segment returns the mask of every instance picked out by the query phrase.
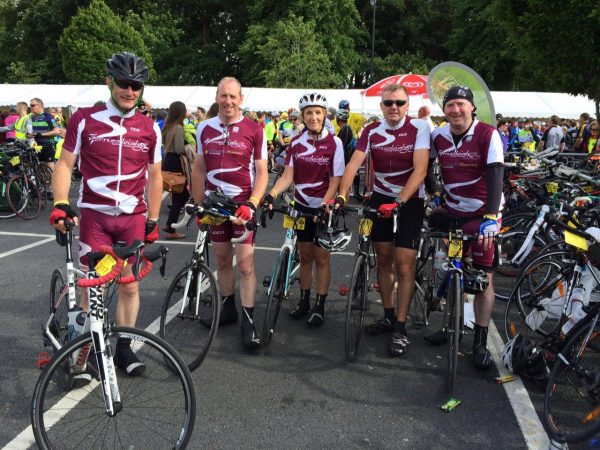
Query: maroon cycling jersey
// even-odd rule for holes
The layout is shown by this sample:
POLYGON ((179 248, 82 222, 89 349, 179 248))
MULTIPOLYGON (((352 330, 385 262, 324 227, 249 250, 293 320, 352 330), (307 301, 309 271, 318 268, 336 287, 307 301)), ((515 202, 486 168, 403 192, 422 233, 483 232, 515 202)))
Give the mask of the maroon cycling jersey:
POLYGON ((237 122, 227 125, 222 124, 218 116, 199 123, 197 130, 197 140, 198 154, 204 158, 207 176, 206 183, 206 194, 212 193, 218 186, 223 190, 224 194, 239 202, 248 200, 251 195, 255 178, 255 161, 267 159, 267 149, 264 131, 260 124, 254 122, 242 116, 237 122))
MULTIPOLYGON (((438 128, 432 134, 431 158, 438 158, 446 196, 446 207, 451 214, 461 217, 470 217, 484 214, 487 197, 487 165, 495 163, 504 164, 503 148, 500 136, 495 128, 478 120, 474 120, 473 124, 455 147, 449 124, 438 128)), ((500 204, 500 211, 504 202, 503 197, 500 204)))
MULTIPOLYGON (((414 119, 407 116, 395 127, 391 127, 385 120, 375 122, 365 127, 358 142, 357 150, 371 155, 375 178, 374 185, 374 191, 390 197, 397 197, 402 190, 414 170, 413 163, 413 156, 416 149, 423 151, 430 149, 430 130, 427 122, 419 119, 414 119)), ((418 189, 410 198, 424 198, 424 183, 418 189)))
POLYGON ((161 135, 158 126, 149 118, 135 111, 124 114, 109 101, 104 104, 92 107, 78 109, 71 118, 67 128, 63 149, 79 156, 78 166, 82 175, 80 195, 77 205, 81 208, 90 208, 103 213, 112 215, 146 213, 147 207, 144 197, 144 192, 147 182, 147 169, 149 164, 155 164, 161 162, 161 135))
POLYGON ((291 141, 287 151, 285 165, 294 168, 294 178, 295 188, 294 199, 300 204, 310 208, 316 208, 320 206, 329 186, 329 181, 332 176, 342 176, 345 167, 344 162, 343 146, 341 140, 324 128, 322 138, 316 141, 309 137, 308 132, 304 132, 294 137, 291 141))

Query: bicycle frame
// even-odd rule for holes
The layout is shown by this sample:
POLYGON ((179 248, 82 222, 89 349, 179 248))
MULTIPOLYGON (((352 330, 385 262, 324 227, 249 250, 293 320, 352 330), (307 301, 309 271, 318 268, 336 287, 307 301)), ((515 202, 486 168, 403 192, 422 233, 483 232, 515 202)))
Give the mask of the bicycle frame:
POLYGON ((296 231, 293 227, 287 229, 285 239, 278 255, 271 274, 271 279, 267 291, 267 295, 269 295, 275 281, 275 271, 280 261, 285 249, 289 249, 289 254, 286 268, 286 272, 284 292, 284 298, 288 298, 290 285, 292 284, 293 277, 299 269, 299 264, 293 264, 295 252, 297 247, 297 235, 296 231))

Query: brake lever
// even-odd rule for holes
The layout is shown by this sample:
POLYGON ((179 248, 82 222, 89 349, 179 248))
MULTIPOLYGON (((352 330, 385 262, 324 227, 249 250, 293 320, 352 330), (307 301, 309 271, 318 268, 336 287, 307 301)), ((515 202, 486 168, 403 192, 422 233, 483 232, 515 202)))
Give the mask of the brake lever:
POLYGON ((169 250, 169 249, 165 247, 165 249, 162 254, 161 263, 161 267, 160 265, 159 272, 160 274, 164 280, 167 280, 166 274, 166 270, 167 254, 169 250))

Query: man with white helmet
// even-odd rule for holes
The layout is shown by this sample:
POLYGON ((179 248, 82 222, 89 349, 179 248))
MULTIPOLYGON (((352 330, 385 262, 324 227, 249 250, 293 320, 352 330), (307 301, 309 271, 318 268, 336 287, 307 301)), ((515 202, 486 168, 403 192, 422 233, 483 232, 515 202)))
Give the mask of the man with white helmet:
MULTIPOLYGON (((343 148, 340 139, 328 131, 324 126, 327 109, 327 99, 321 94, 314 92, 303 95, 299 102, 300 115, 307 131, 292 138, 287 151, 284 172, 263 200, 263 206, 271 208, 275 198, 289 187, 292 181, 295 185, 294 200, 296 209, 302 213, 317 216, 321 208, 335 196, 344 168, 343 148)), ((299 303, 290 313, 293 318, 300 319, 308 314, 307 325, 317 327, 323 324, 325 315, 324 306, 331 278, 331 274, 329 262, 328 241, 320 244, 316 235, 317 225, 314 221, 307 220, 304 230, 298 230, 298 245, 300 256, 300 284, 301 294, 299 303), (315 266, 317 299, 314 307, 310 309, 310 294, 312 282, 313 265, 315 266)))

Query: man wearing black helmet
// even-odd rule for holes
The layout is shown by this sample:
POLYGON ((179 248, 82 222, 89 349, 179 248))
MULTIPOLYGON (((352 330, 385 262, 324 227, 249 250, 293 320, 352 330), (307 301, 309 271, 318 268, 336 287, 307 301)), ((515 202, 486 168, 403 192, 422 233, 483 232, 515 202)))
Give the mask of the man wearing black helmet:
MULTIPOLYGON (((88 269, 87 253, 96 250, 102 245, 111 245, 123 240, 128 246, 135 240, 145 240, 148 244, 158 238, 158 221, 162 190, 161 161, 161 132, 153 121, 135 110, 141 99, 144 87, 149 77, 146 63, 131 52, 115 53, 106 63, 107 73, 106 83, 111 97, 106 103, 77 110, 69 122, 60 158, 56 164, 53 177, 54 207, 50 216, 51 225, 65 233, 64 221, 69 220, 79 225, 79 263, 82 268, 88 269), (77 160, 82 176, 80 194, 77 204, 80 210, 80 219, 69 203, 71 173, 77 160)), ((117 326, 135 326, 139 305, 139 285, 135 282, 119 286, 119 299, 116 315, 117 326)), ((116 365, 129 376, 140 375, 145 369, 130 348, 128 339, 119 338, 115 358, 116 365)), ((87 309, 87 292, 82 291, 82 308, 87 309)), ((123 275, 131 275, 131 265, 123 268, 123 275)))
MULTIPOLYGON (((468 87, 454 86, 447 91, 443 100, 443 110, 448 124, 438 128, 432 134, 431 160, 438 158, 444 185, 446 202, 443 210, 432 216, 429 224, 438 228, 460 227, 466 234, 479 234, 479 241, 467 243, 463 254, 471 253, 474 267, 488 273, 489 284, 484 292, 476 295, 474 303, 475 325, 473 348, 473 364, 480 369, 488 369, 492 363, 491 354, 486 348, 488 328, 494 303, 494 292, 491 273, 494 261, 494 251, 493 238, 498 233, 501 221, 503 172, 503 149, 500 136, 495 128, 476 119, 473 93, 468 87)), ((439 344, 445 342, 445 334, 441 331, 425 337, 430 343, 439 344)), ((432 189, 434 181, 428 176, 428 190, 432 189)))

